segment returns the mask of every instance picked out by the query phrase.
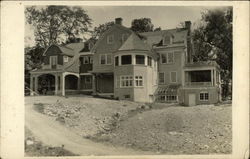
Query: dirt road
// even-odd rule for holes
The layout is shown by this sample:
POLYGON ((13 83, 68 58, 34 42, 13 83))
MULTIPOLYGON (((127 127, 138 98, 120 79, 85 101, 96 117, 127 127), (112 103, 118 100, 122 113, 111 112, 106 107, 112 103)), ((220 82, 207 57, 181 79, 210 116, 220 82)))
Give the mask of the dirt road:
MULTIPOLYGON (((64 145, 65 149, 70 151, 73 153, 85 156, 86 155, 138 155, 153 154, 149 152, 140 151, 142 152, 131 150, 133 149, 128 149, 120 147, 113 147, 93 142, 89 140, 85 139, 78 135, 74 133, 62 125, 61 125, 52 118, 37 112, 33 109, 33 102, 38 102, 35 100, 26 100, 25 107, 26 107, 25 114, 25 124, 28 129, 31 130, 35 137, 44 143, 44 144, 54 146, 59 146, 64 145)), ((27 98, 31 98, 33 97, 29 97, 27 98)), ((56 100, 55 98, 52 100, 56 100)))

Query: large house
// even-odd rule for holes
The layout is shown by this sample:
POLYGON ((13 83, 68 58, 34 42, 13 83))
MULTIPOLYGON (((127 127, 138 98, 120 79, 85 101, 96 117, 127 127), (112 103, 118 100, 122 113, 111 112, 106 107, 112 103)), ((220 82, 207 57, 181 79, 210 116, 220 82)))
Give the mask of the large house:
POLYGON ((216 103, 221 100, 220 68, 214 61, 200 62, 193 62, 194 51, 191 36, 191 21, 185 21, 185 27, 152 32, 136 33, 122 25, 122 18, 115 18, 115 24, 102 35, 95 44, 90 40, 83 43, 74 43, 61 46, 55 45, 51 45, 44 53, 44 64, 42 69, 31 71, 31 89, 35 92, 41 94, 52 94, 64 96, 68 94, 85 93, 102 96, 108 96, 123 100, 129 100, 141 102, 178 102, 186 105, 207 104, 216 103))

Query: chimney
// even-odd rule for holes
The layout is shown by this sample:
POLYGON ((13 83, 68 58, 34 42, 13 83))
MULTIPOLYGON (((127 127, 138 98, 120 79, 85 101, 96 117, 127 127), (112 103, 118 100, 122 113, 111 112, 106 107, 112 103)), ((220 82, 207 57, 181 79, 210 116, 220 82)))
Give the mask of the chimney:
POLYGON ((190 35, 191 27, 191 21, 185 21, 185 28, 188 29, 190 35))
POLYGON ((122 25, 122 21, 123 19, 119 17, 120 18, 115 18, 115 24, 122 25))

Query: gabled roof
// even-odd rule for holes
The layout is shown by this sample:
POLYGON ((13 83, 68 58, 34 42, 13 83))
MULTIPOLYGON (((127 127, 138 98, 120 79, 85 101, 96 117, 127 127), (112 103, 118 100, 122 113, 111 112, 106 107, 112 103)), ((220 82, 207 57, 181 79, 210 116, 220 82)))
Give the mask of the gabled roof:
POLYGON ((84 42, 80 42, 78 43, 71 43, 64 45, 64 47, 69 48, 73 50, 75 50, 73 51, 77 53, 80 52, 80 49, 81 51, 84 47, 84 42))
POLYGON ((142 36, 146 37, 147 41, 148 44, 151 45, 160 43, 160 42, 163 38, 164 36, 169 35, 173 36, 173 43, 177 43, 183 41, 185 41, 183 40, 187 37, 188 31, 188 30, 184 28, 177 28, 175 29, 162 30, 160 31, 150 32, 138 33, 142 36))
POLYGON ((136 34, 132 32, 132 33, 124 43, 118 50, 120 51, 125 50, 140 50, 147 51, 151 50, 151 48, 139 38, 136 34))
POLYGON ((117 28, 131 32, 133 31, 131 30, 128 28, 127 28, 124 26, 117 24, 115 24, 111 27, 100 36, 98 40, 95 44, 91 50, 91 52, 95 52, 95 51, 97 47, 105 36, 111 32, 116 28, 117 28))

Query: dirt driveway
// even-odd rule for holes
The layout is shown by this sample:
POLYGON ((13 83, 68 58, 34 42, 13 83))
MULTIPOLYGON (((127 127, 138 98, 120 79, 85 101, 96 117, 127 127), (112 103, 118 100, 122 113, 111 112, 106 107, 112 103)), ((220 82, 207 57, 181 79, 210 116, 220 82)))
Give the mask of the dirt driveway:
POLYGON ((64 145, 64 148, 72 152, 83 156, 88 155, 122 155, 151 154, 148 152, 140 151, 136 151, 115 146, 115 147, 93 142, 89 140, 85 139, 73 132, 69 129, 57 122, 52 118, 37 112, 33 108, 33 104, 36 103, 43 102, 50 103, 62 98, 63 97, 26 97, 25 102, 25 125, 34 135, 36 137, 45 144, 53 146, 59 146, 64 145))

